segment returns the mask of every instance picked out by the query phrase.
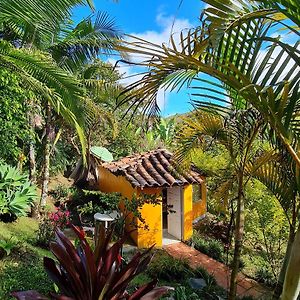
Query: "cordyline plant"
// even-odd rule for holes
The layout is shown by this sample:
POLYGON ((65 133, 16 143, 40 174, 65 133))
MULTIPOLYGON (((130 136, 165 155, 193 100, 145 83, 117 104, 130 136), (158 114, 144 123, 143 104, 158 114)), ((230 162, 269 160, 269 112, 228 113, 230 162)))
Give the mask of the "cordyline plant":
POLYGON ((98 241, 94 251, 91 248, 84 236, 83 231, 73 225, 72 227, 79 240, 79 246, 76 248, 61 230, 57 229, 55 235, 55 239, 50 245, 50 249, 59 262, 47 257, 44 258, 44 266, 48 274, 60 290, 61 294, 50 293, 50 298, 42 295, 35 291, 27 291, 13 292, 12 295, 19 300, 47 300, 51 299, 70 300, 134 300, 138 299, 147 300, 157 299, 168 291, 168 287, 156 287, 157 280, 154 280, 140 287, 130 295, 126 290, 130 281, 145 269, 152 257, 150 253, 151 248, 144 253, 138 252, 126 266, 122 266, 120 250, 125 240, 125 236, 111 246, 109 246, 113 231, 111 228, 106 235, 104 227, 100 229, 98 241))

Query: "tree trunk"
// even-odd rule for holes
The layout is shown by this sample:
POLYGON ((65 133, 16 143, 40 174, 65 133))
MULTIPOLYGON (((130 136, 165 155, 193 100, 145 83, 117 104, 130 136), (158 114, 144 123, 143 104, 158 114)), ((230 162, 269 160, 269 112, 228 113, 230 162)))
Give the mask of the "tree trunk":
POLYGON ((50 147, 51 121, 51 108, 49 103, 47 101, 46 106, 46 120, 45 131, 46 131, 43 142, 44 154, 44 161, 42 169, 43 171, 43 175, 42 190, 40 202, 40 210, 43 214, 46 205, 46 201, 48 194, 49 173, 50 161, 50 147))
POLYGON ((291 251, 290 258, 287 268, 285 277, 284 282, 282 294, 280 298, 282 300, 297 300, 298 297, 300 292, 300 237, 300 225, 299 225, 291 251))
MULTIPOLYGON (((28 153, 29 159, 29 177, 30 181, 34 184, 36 184, 36 162, 35 141, 35 124, 34 115, 32 114, 33 108, 33 104, 31 101, 28 105, 28 120, 32 134, 32 137, 30 138, 29 145, 29 155, 28 153)), ((32 206, 31 209, 31 217, 38 218, 39 216, 38 203, 39 202, 35 201, 32 206)))
POLYGON ((236 299, 237 283, 237 277, 239 269, 240 261, 241 250, 242 246, 244 231, 244 202, 243 179, 243 172, 239 170, 238 175, 238 186, 237 209, 236 221, 235 236, 235 244, 233 261, 230 282, 230 288, 228 300, 232 300, 236 299))
MULTIPOLYGON (((36 166, 35 145, 33 139, 31 139, 29 147, 29 177, 32 183, 35 184, 36 184, 36 166)), ((35 200, 32 206, 31 207, 31 217, 35 218, 39 218, 39 211, 38 200, 35 200)))

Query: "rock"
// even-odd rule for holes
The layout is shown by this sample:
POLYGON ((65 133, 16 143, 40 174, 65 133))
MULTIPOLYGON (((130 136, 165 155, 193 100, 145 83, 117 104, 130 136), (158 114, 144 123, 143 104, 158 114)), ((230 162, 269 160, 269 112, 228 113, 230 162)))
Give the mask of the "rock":
POLYGON ((188 281, 189 284, 191 288, 195 289, 196 290, 201 290, 205 287, 207 286, 207 285, 204 279, 200 278, 190 278, 188 281))

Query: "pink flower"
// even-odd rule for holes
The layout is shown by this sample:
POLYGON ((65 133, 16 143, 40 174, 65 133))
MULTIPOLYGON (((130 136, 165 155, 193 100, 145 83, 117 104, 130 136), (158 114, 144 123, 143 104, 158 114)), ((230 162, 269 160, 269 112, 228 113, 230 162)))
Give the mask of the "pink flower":
POLYGON ((53 217, 54 221, 58 221, 59 220, 59 216, 56 214, 55 213, 53 217))

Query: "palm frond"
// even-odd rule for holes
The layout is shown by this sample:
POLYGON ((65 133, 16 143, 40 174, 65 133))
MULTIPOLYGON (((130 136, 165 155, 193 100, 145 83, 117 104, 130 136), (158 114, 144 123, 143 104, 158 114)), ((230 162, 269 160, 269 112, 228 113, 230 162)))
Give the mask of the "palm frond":
POLYGON ((257 168, 252 166, 249 170, 252 176, 256 178, 269 188, 272 192, 277 198, 285 211, 288 212, 292 205, 290 205, 294 202, 297 193, 297 189, 295 185, 295 174, 291 174, 291 169, 278 154, 274 154, 270 156, 271 153, 265 153, 264 156, 268 156, 268 159, 266 160, 257 168))
POLYGON ((122 38, 122 33, 116 26, 114 20, 110 18, 107 14, 99 12, 96 16, 94 21, 93 16, 89 17, 80 22, 73 30, 70 30, 68 34, 65 34, 63 39, 58 41, 53 45, 49 49, 56 62, 61 66, 73 71, 78 70, 79 67, 92 60, 96 59, 98 55, 111 53, 122 38))
POLYGON ((15 49, 8 43, 4 41, 0 41, 0 65, 18 74, 23 79, 23 84, 29 89, 35 92, 36 95, 44 100, 50 102, 58 114, 62 115, 67 122, 77 130, 82 146, 83 152, 85 152, 85 139, 84 134, 85 110, 80 101, 82 96, 85 92, 83 88, 79 86, 79 82, 72 76, 60 68, 56 66, 49 56, 46 56, 39 52, 35 52, 35 56, 23 49, 15 49))
POLYGON ((0 18, 1 22, 18 27, 22 34, 22 39, 26 39, 27 42, 34 42, 35 38, 40 37, 47 40, 51 40, 52 33, 57 33, 63 21, 70 18, 73 8, 78 5, 89 5, 91 9, 94 9, 93 2, 92 0, 63 0, 59 1, 53 0, 46 1, 40 0, 30 0, 26 1, 20 0, 0 0, 0 18))

